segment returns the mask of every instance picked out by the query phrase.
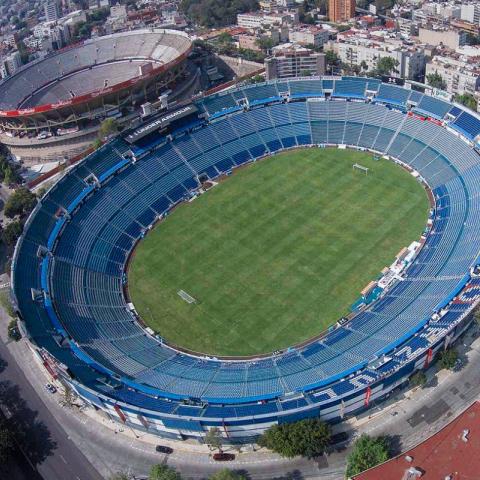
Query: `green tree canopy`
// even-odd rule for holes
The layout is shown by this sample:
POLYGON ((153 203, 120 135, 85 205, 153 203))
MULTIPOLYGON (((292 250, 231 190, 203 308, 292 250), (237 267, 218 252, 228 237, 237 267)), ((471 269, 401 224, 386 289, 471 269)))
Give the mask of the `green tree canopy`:
POLYGON ((246 480, 246 477, 240 474, 235 472, 228 469, 224 469, 217 472, 211 476, 210 475, 209 480, 246 480))
POLYGON ((388 442, 386 437, 371 437, 363 433, 354 443, 352 451, 347 458, 347 465, 346 476, 351 477, 388 460, 390 457, 390 451, 388 442))
POLYGON ((454 348, 450 348, 448 349, 440 352, 439 355, 439 361, 438 363, 440 368, 449 370, 453 369, 456 363, 458 358, 458 354, 456 350, 454 348))
POLYGON ((426 76, 427 82, 427 84, 433 87, 433 88, 437 88, 443 90, 445 90, 446 86, 446 83, 441 75, 437 72, 429 74, 426 76))
POLYGON ((12 453, 14 449, 14 444, 13 437, 11 433, 3 420, 0 420, 0 463, 6 462, 12 453))
POLYGON ((468 108, 469 108, 474 111, 477 111, 477 101, 474 95, 473 95, 469 93, 465 93, 460 95, 457 94, 455 97, 455 101, 462 104, 468 108))
POLYGON ((207 445, 212 449, 216 449, 221 450, 222 445, 223 441, 220 430, 216 427, 211 427, 205 436, 204 440, 207 445))
POLYGON ((327 64, 332 66, 336 66, 340 64, 340 59, 338 55, 332 50, 328 50, 325 52, 325 56, 327 64))
POLYGON ((410 377, 409 381, 411 385, 415 387, 418 386, 422 386, 426 384, 427 380, 426 374, 422 371, 420 370, 415 373, 410 377))
POLYGON ((475 321, 479 326, 480 324, 480 307, 477 307, 474 312, 474 317, 475 321))
POLYGON ((181 480, 181 476, 176 470, 172 468, 167 465, 162 464, 152 465, 149 476, 149 480, 181 480))
POLYGON ((103 138, 116 133, 118 132, 118 124, 115 118, 107 118, 101 123, 99 131, 99 136, 103 138))
POLYGON ((290 458, 300 455, 308 458, 312 458, 322 454, 329 443, 331 436, 331 431, 330 426, 318 418, 301 420, 297 422, 274 425, 267 430, 260 438, 258 443, 262 446, 274 451, 285 457, 290 458))
POLYGON ((396 67, 400 64, 397 60, 392 57, 386 56, 378 59, 376 66, 376 74, 379 76, 386 75, 390 75, 393 71, 393 73, 397 73, 397 69, 396 67))
POLYGON ((28 214, 35 206, 37 202, 36 196, 25 187, 21 187, 14 191, 14 192, 8 199, 5 205, 4 214, 9 218, 13 218, 18 215, 18 216, 22 216, 28 214))
POLYGON ((234 24, 238 13, 242 13, 250 11, 254 11, 258 9, 258 4, 257 0, 181 0, 179 9, 195 22, 200 25, 208 28, 219 27, 234 24))
POLYGON ((268 37, 261 37, 256 40, 256 43, 259 48, 264 51, 268 51, 269 50, 274 46, 274 42, 272 38, 268 37))
POLYGON ((9 223, 3 230, 3 238, 7 246, 14 246, 17 240, 21 235, 23 230, 23 226, 22 222, 17 220, 9 223))

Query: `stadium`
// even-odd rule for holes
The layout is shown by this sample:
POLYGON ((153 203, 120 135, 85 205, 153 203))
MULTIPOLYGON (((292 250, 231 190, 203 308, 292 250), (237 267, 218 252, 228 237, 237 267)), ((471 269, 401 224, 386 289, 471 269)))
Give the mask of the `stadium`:
POLYGON ((101 121, 108 117, 130 116, 144 102, 151 99, 157 100, 160 93, 180 79, 185 67, 185 61, 191 49, 191 43, 188 36, 178 31, 157 29, 119 33, 89 40, 61 50, 27 64, 0 84, 0 141, 9 147, 13 154, 28 163, 42 162, 63 155, 68 158, 86 149, 95 137, 101 121))
MULTIPOLYGON (((480 295, 479 247, 480 225, 480 164, 476 140, 480 132, 480 119, 469 110, 417 91, 361 77, 324 77, 257 84, 207 96, 131 130, 109 142, 75 166, 46 193, 32 213, 17 244, 12 265, 12 292, 22 325, 36 353, 50 373, 68 383, 89 404, 125 424, 170 438, 202 438, 211 426, 218 426, 227 442, 249 442, 271 425, 319 416, 328 422, 339 422, 385 399, 417 370, 427 367, 436 353, 456 340, 468 327, 480 295), (217 355, 214 347, 196 353, 178 346, 148 327, 148 314, 136 312, 138 292, 132 304, 129 295, 137 254, 159 232, 172 228, 194 207, 214 208, 216 198, 232 184, 232 202, 244 205, 235 188, 252 172, 266 177, 254 185, 270 185, 267 174, 276 167, 275 175, 289 167, 283 156, 300 152, 306 159, 332 155, 327 174, 344 154, 351 174, 331 175, 328 180, 347 192, 368 179, 369 189, 379 182, 381 168, 387 168, 382 181, 399 171, 412 194, 384 207, 383 218, 395 215, 416 194, 423 203, 427 194, 429 204, 420 238, 409 238, 417 246, 382 273, 349 314, 336 319, 325 331, 319 322, 315 336, 259 355, 253 346, 248 357, 217 355)), ((188 289, 173 293, 184 308, 205 309, 209 301, 188 289)), ((289 194, 286 206, 297 212, 310 207, 289 194)), ((340 292, 345 278, 332 269, 328 274, 340 292)), ((176 261, 177 254, 165 251, 161 260, 165 264, 176 261)), ((223 331, 216 325, 202 331, 206 338, 223 331)), ((241 352, 242 338, 237 338, 227 353, 241 352)), ((205 233, 201 232, 189 243, 193 253, 205 233)), ((208 263, 217 251, 205 250, 202 257, 208 263)), ((243 238, 230 253, 233 257, 242 250, 243 238)), ((356 228, 355 221, 340 226, 345 230, 356 228)), ((348 213, 346 209, 336 212, 339 222, 348 213)), ((191 225, 181 221, 187 239, 191 225)), ((169 307, 161 302, 152 314, 169 307)), ((304 181, 293 184, 294 195, 304 181)), ((261 235, 264 225, 250 234, 261 235)), ((314 166, 300 163, 300 170, 314 166)), ((256 324, 247 327, 255 335, 256 324)), ((222 303, 235 302, 230 296, 222 303)), ((308 197, 315 195, 315 184, 308 197)))

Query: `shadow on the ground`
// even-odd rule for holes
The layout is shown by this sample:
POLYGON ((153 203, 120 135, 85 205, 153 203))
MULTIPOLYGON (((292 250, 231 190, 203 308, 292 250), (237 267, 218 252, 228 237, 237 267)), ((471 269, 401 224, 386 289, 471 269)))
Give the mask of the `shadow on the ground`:
POLYGON ((4 412, 7 418, 7 423, 8 427, 13 433, 18 444, 23 452, 28 458, 32 464, 36 466, 42 463, 47 457, 51 455, 56 448, 56 444, 51 437, 50 431, 44 423, 38 419, 38 412, 31 410, 21 396, 20 388, 8 381, 2 381, 0 384, 0 404, 5 407, 4 412))

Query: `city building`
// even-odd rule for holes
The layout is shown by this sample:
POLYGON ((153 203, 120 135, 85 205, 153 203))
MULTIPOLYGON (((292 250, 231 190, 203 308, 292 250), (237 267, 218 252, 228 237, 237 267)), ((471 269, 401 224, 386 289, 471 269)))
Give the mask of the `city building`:
POLYGON ((248 49, 256 51, 261 51, 260 43, 264 40, 271 40, 271 45, 274 46, 280 43, 288 40, 288 30, 286 26, 269 25, 261 29, 256 29, 252 32, 240 34, 238 36, 239 48, 248 49))
POLYGON ((480 3, 474 3, 466 4, 466 3, 461 5, 461 14, 460 19, 472 23, 476 25, 480 25, 480 3))
POLYGON ((323 75, 326 70, 326 61, 324 53, 316 53, 311 50, 296 44, 288 43, 272 48, 272 56, 265 60, 265 71, 267 80, 318 75, 323 75))
POLYGON ((50 22, 44 22, 36 25, 33 31, 33 37, 40 41, 42 46, 41 48, 45 50, 55 50, 65 47, 69 42, 71 37, 70 30, 68 23, 65 24, 60 22, 52 21, 50 22))
POLYGON ((411 43, 407 43, 400 39, 393 39, 386 36, 367 34, 351 30, 342 34, 338 34, 336 42, 329 41, 328 48, 336 53, 342 62, 350 66, 357 66, 369 71, 376 68, 378 60, 384 57, 390 57, 397 61, 397 65, 395 75, 408 79, 417 80, 422 79, 426 62, 425 53, 422 47, 411 43))
POLYGON ((431 480, 477 479, 480 471, 480 457, 478 453, 480 449, 480 403, 476 401, 462 413, 438 432, 413 448, 390 460, 353 477, 353 480, 431 480))
POLYGON ((127 12, 126 5, 122 5, 118 4, 119 5, 113 5, 110 9, 110 17, 115 18, 125 18, 125 20, 127 16, 127 12))
POLYGON ((58 0, 46 0, 45 4, 44 5, 44 9, 45 17, 47 22, 56 21, 60 16, 60 6, 58 2, 58 0))
POLYGON ((409 38, 414 36, 418 36, 419 32, 419 28, 418 23, 411 20, 400 17, 395 19, 397 30, 405 37, 409 38))
POLYGON ((2 79, 14 74, 22 65, 21 56, 18 51, 14 51, 0 59, 0 75, 2 79))
POLYGON ((294 24, 298 23, 298 11, 290 11, 286 12, 265 14, 260 12, 237 14, 237 25, 240 27, 251 29, 259 28, 265 25, 275 25, 273 24, 281 25, 285 23, 289 23, 294 24))
POLYGON ((299 28, 291 27, 288 33, 290 43, 291 42, 306 46, 310 45, 314 47, 321 47, 328 42, 330 35, 329 31, 320 27, 312 26, 310 27, 303 27, 299 28))
POLYGON ((355 16, 356 0, 329 0, 328 8, 329 16, 330 21, 337 23, 345 22, 349 20, 355 16))
POLYGON ((431 28, 425 28, 421 27, 419 30, 419 42, 436 46, 438 45, 447 47, 453 50, 461 46, 466 44, 467 37, 466 32, 447 28, 439 28, 435 29, 431 28))
POLYGON ((479 65, 480 55, 480 50, 477 57, 468 57, 454 53, 434 56, 426 65, 426 79, 430 74, 437 73, 442 77, 446 84, 445 90, 449 93, 454 94, 462 94, 467 93, 474 94, 480 87, 480 69, 479 65))

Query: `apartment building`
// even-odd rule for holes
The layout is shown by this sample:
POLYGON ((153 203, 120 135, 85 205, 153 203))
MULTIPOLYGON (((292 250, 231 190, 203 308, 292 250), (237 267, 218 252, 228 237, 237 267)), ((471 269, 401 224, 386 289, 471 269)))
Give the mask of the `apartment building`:
POLYGON ((303 47, 297 44, 289 43, 272 48, 272 56, 265 60, 266 80, 307 76, 318 75, 324 75, 326 70, 326 63, 325 54, 321 53, 316 53, 309 49, 303 47))

